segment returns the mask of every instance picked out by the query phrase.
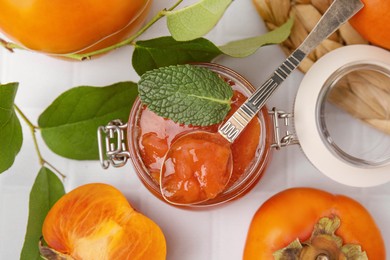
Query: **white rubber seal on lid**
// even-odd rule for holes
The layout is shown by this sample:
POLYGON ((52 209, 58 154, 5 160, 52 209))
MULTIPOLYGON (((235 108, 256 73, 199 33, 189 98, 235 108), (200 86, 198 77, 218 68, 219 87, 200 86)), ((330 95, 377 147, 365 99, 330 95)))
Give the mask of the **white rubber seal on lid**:
POLYGON ((319 97, 323 87, 329 78, 340 68, 353 64, 372 64, 383 68, 390 71, 390 52, 373 46, 365 45, 349 45, 351 46, 342 47, 327 54, 315 63, 309 71, 305 75, 298 90, 294 107, 294 121, 296 133, 302 149, 306 156, 317 169, 330 178, 340 183, 351 186, 362 187, 376 186, 390 181, 390 162, 376 167, 364 167, 352 164, 338 157, 331 151, 321 135, 321 131, 318 127, 317 121, 317 108, 319 101, 319 97))

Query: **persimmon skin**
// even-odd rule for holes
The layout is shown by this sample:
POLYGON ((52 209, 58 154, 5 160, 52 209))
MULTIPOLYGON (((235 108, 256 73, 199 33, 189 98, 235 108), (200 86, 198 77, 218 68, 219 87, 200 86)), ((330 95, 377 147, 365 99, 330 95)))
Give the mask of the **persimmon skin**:
POLYGON ((118 42, 130 34, 135 32, 145 19, 152 1, 146 0, 114 0, 110 1, 96 0, 71 0, 67 1, 59 0, 0 0, 0 30, 12 40, 24 46, 29 49, 52 54, 62 54, 80 52, 85 52, 103 48, 118 42))
POLYGON ((43 236, 49 247, 61 253, 66 254, 77 260, 102 259, 165 259, 166 255, 166 244, 164 236, 160 228, 150 219, 134 210, 120 191, 110 185, 104 184, 94 183, 81 186, 64 195, 60 200, 56 202, 46 217, 43 226, 43 236))
POLYGON ((368 259, 376 259, 381 260, 385 259, 385 247, 383 239, 379 230, 373 219, 367 210, 360 204, 351 198, 341 195, 334 195, 321 190, 310 188, 293 188, 283 191, 275 195, 266 201, 258 210, 255 214, 250 225, 245 246, 243 260, 250 260, 259 259, 263 260, 274 259, 272 254, 276 251, 285 247, 298 237, 302 241, 309 239, 315 225, 320 218, 337 215, 341 221, 341 225, 335 234, 342 238, 344 244, 357 244, 361 245, 363 251, 366 251, 368 259))
POLYGON ((372 43, 376 45, 390 50, 390 18, 389 14, 390 10, 390 1, 382 0, 363 0, 364 6, 355 16, 351 18, 350 22, 353 27, 367 40, 372 43))

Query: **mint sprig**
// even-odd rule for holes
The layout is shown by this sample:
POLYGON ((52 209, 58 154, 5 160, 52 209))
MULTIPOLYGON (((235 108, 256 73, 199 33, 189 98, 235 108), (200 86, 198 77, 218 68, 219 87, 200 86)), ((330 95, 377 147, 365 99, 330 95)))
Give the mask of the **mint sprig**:
POLYGON ((221 122, 230 110, 230 102, 233 95, 233 91, 230 85, 217 75, 217 74, 206 68, 193 65, 177 65, 175 66, 163 67, 144 73, 138 83, 139 96, 142 102, 147 105, 150 110, 161 116, 182 124, 204 126, 215 124, 221 122))

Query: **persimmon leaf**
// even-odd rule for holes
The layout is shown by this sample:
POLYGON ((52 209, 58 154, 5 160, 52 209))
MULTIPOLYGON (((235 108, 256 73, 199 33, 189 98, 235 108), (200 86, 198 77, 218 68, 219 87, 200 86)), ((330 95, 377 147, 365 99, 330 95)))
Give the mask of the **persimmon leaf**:
POLYGON ((221 122, 230 110, 230 101, 233 94, 232 87, 217 75, 217 74, 206 68, 190 65, 178 65, 174 66, 164 67, 150 71, 143 74, 138 84, 141 101, 147 105, 150 110, 163 117, 171 119, 176 122, 202 126, 215 124, 221 122))
POLYGON ((257 36, 230 42, 219 47, 210 41, 204 38, 199 38, 189 41, 178 41, 169 36, 157 38, 149 40, 136 42, 132 60, 133 67, 140 76, 147 71, 166 66, 196 62, 210 62, 219 55, 224 54, 233 57, 240 58, 248 56, 254 53, 261 47, 265 45, 281 43, 288 38, 294 21, 291 19, 280 27, 263 35, 257 36))
POLYGON ((14 101, 18 87, 18 83, 10 83, 8 84, 0 85, 0 150, 0 174, 6 170, 11 167, 22 145, 23 139, 21 126, 18 118, 14 109, 14 101))
POLYGON ((251 55, 257 51, 261 47, 265 45, 273 44, 277 44, 282 42, 287 39, 290 34, 293 24, 293 20, 291 17, 287 22, 278 28, 265 34, 258 36, 244 39, 230 42, 224 45, 219 47, 220 51, 229 56, 239 58, 245 57, 251 55))
POLYGON ((39 260, 41 259, 38 246, 40 238, 42 235, 42 228, 44 220, 51 207, 52 207, 59 198, 65 194, 64 186, 59 178, 49 169, 45 167, 42 167, 39 172, 36 178, 30 193, 29 204, 29 212, 28 221, 24 244, 21 253, 20 260, 39 260))
POLYGON ((54 152, 62 156, 73 159, 82 160, 93 160, 98 159, 97 133, 97 128, 102 125, 106 125, 110 120, 117 119, 127 122, 132 105, 138 94, 136 83, 130 82, 120 82, 118 83, 104 87, 80 86, 69 90, 60 95, 40 116, 38 122, 44 140, 48 147, 54 152))
POLYGON ((199 38, 191 41, 181 42, 177 41, 169 36, 149 40, 136 42, 135 49, 133 54, 132 63, 134 68, 139 75, 141 75, 147 71, 161 67, 172 65, 189 63, 190 62, 209 62, 222 53, 212 42, 204 38, 199 38))
POLYGON ((194 4, 178 10, 172 11, 168 11, 166 15, 167 17, 167 25, 170 32, 174 39, 181 41, 187 41, 195 39, 201 37, 209 32, 217 23, 233 0, 201 0, 194 4))

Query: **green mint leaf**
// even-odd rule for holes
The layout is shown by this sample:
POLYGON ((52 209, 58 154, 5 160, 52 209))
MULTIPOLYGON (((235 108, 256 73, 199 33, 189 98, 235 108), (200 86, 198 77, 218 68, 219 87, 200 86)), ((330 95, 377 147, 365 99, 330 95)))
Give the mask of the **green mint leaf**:
POLYGON ((233 0, 201 0, 197 2, 197 3, 175 11, 170 11, 166 13, 167 19, 167 25, 170 32, 174 39, 181 41, 187 41, 195 39, 201 37, 209 32, 217 23, 233 0))
POLYGON ((36 178, 30 193, 29 204, 29 212, 28 221, 24 244, 21 253, 20 260, 38 260, 42 259, 40 256, 38 245, 40 238, 42 235, 42 228, 44 220, 51 207, 52 207, 59 198, 65 194, 64 186, 59 178, 50 170, 48 168, 42 167, 39 172, 36 178))
POLYGON ((191 41, 183 42, 176 41, 171 36, 167 36, 144 41, 137 41, 133 55, 132 62, 134 68, 138 75, 141 75, 147 71, 161 67, 172 65, 183 64, 191 62, 209 62, 222 53, 213 43, 208 40, 203 38, 199 38, 191 41))
POLYGON ((18 87, 18 83, 10 83, 8 84, 0 85, 0 152, 0 174, 11 167, 22 145, 23 139, 21 126, 18 118, 15 112, 14 107, 14 101, 18 87))
POLYGON ((138 94, 136 83, 130 82, 121 82, 105 87, 98 87, 84 86, 76 87, 61 94, 40 116, 38 122, 44 140, 48 147, 54 152, 62 156, 73 159, 82 160, 93 160, 98 159, 97 133, 97 128, 102 125, 106 125, 110 120, 117 119, 127 122, 132 105, 138 94))
POLYGON ((225 117, 230 109, 230 101, 233 94, 232 87, 221 78, 217 74, 206 68, 190 65, 177 65, 175 66, 163 67, 144 73, 138 83, 139 93, 142 102, 147 105, 149 109, 162 117, 172 119, 173 121, 189 125, 189 124, 202 126, 215 124, 221 122, 225 117))
POLYGON ((272 44, 277 44, 282 42, 286 40, 290 34, 293 24, 293 20, 291 17, 287 22, 278 28, 263 35, 258 36, 240 40, 230 42, 225 45, 218 47, 224 54, 234 57, 240 58, 248 56, 252 54, 258 50, 262 46, 272 44))

